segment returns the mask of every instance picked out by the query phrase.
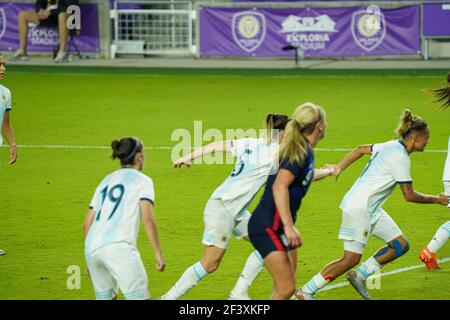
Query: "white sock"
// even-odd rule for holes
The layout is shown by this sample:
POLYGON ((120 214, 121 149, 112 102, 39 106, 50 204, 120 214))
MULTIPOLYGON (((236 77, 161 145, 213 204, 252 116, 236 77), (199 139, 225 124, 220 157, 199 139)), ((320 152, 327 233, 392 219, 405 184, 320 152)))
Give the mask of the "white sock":
POLYGON ((201 264, 202 263, 198 262, 197 263, 188 268, 172 288, 163 296, 164 300, 176 300, 184 295, 197 284, 201 280, 208 275, 208 273, 201 264))
POLYGON ((362 264, 361 265, 356 271, 358 277, 365 280, 371 275, 381 268, 383 266, 376 261, 374 257, 370 257, 369 259, 362 264))
POLYGON ((248 289, 253 282, 261 271, 263 270, 264 266, 264 261, 259 252, 255 250, 255 251, 250 254, 247 260, 243 270, 235 286, 231 292, 231 297, 248 297, 248 289))
POLYGON ((442 225, 438 230, 431 241, 430 242, 427 246, 430 252, 435 253, 449 240, 450 234, 450 221, 448 221, 442 225))
POLYGON ((309 282, 302 287, 301 292, 313 295, 322 288, 326 286, 330 281, 326 280, 321 274, 322 273, 319 273, 313 277, 309 282))

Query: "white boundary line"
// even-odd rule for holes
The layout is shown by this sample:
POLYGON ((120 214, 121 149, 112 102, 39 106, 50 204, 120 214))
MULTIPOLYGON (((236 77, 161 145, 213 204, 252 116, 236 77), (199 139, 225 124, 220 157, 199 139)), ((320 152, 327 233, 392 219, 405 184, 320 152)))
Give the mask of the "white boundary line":
MULTIPOLYGON (((421 268, 425 268, 424 264, 420 264, 418 265, 417 265, 406 267, 401 268, 386 272, 382 273, 379 275, 380 277, 385 276, 387 276, 404 272, 412 270, 421 268)), ((349 285, 349 281, 343 281, 323 288, 318 292, 330 290, 342 287, 349 285)), ((438 260, 439 263, 442 264, 450 261, 450 257, 446 257, 438 260)), ((373 277, 369 277, 370 280, 373 277)))
MULTIPOLYGON (((41 149, 110 149, 110 146, 92 146, 70 145, 30 145, 24 144, 22 145, 17 145, 18 148, 41 149)), ((315 148, 315 151, 330 152, 348 152, 354 149, 349 148, 315 148)), ((150 146, 143 149, 152 150, 170 150, 174 147, 166 146, 150 146)), ((447 150, 425 150, 425 152, 432 153, 447 153, 447 150)), ((3 148, 8 148, 8 145, 2 145, 3 148)), ((190 149, 195 149, 194 147, 190 149)))

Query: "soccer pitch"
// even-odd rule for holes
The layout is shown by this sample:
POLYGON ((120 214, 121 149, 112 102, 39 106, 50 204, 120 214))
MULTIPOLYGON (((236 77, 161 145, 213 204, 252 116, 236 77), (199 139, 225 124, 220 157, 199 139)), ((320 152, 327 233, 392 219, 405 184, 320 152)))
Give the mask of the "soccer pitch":
MULTIPOLYGON (((171 148, 179 142, 170 140, 173 130, 185 128, 193 132, 194 120, 203 121, 203 131, 208 129, 261 128, 267 113, 284 113, 290 115, 300 103, 311 101, 325 108, 328 118, 328 133, 316 152, 316 166, 339 161, 349 149, 358 145, 390 140, 403 108, 408 107, 428 121, 431 131, 429 152, 412 154, 412 172, 415 190, 434 195, 443 191, 442 176, 450 127, 450 111, 440 111, 421 90, 443 84, 447 70, 389 72, 379 71, 292 71, 200 70, 90 69, 9 67, 3 84, 11 89, 13 96, 12 121, 19 146, 17 164, 8 166, 8 147, 0 148, 0 248, 7 250, 7 255, 0 257, 0 299, 94 299, 91 282, 85 273, 82 223, 95 188, 106 174, 118 168, 119 164, 110 160, 108 146, 113 138, 131 135, 140 137, 147 147, 145 173, 154 179, 156 195, 155 209, 163 252, 167 266, 165 272, 157 273, 151 246, 141 225, 138 246, 149 276, 149 284, 153 300, 165 293, 186 269, 201 258, 203 225, 203 208, 211 194, 231 171, 232 165, 195 165, 188 170, 171 168, 171 148), (81 288, 72 290, 67 288, 67 268, 74 265, 81 267, 81 288)), ((347 170, 336 183, 332 178, 313 184, 300 209, 297 225, 304 243, 299 252, 297 284, 303 285, 327 263, 342 256, 343 247, 337 237, 341 215, 339 203, 368 160, 362 159, 347 170)), ((411 249, 407 254, 382 270, 387 272, 420 264, 418 253, 426 245, 440 225, 449 219, 449 210, 441 206, 406 203, 398 187, 385 206, 411 243, 411 249)), ((421 267, 381 278, 380 288, 369 291, 374 299, 450 299, 450 263, 442 263, 442 270, 431 272, 421 267)), ((248 255, 253 249, 250 243, 233 239, 221 265, 216 273, 210 275, 183 298, 188 299, 226 299, 241 271, 248 255)), ((250 289, 252 299, 268 299, 273 281, 264 270, 250 289)), ((361 299, 349 285, 319 293, 317 299, 361 299)), ((384 244, 372 237, 363 255, 364 260, 384 244)), ((439 258, 450 257, 450 248, 449 244, 440 250, 439 258)), ((258 195, 250 207, 257 205, 258 195)))

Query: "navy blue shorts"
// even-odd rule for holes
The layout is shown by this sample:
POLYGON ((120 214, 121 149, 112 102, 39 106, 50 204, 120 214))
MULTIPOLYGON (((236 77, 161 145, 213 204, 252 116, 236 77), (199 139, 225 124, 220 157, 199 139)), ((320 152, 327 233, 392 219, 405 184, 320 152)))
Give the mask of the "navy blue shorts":
POLYGON ((248 230, 249 238, 252 244, 259 253, 264 258, 272 252, 274 251, 289 252, 289 248, 286 237, 282 228, 276 230, 270 227, 266 227, 254 219, 250 219, 248 226, 248 230))

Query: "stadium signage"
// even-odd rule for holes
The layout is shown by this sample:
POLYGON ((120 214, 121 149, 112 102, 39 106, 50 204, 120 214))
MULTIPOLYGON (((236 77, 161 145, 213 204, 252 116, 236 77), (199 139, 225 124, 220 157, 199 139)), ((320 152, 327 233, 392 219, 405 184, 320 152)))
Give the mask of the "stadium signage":
POLYGON ((256 50, 261 44, 265 37, 266 33, 266 23, 265 16, 257 12, 248 11, 242 12, 233 15, 232 24, 232 32, 233 38, 238 45, 244 50, 250 53, 256 50))
MULTIPOLYGON (((0 3, 0 51, 12 51, 17 49, 19 45, 18 17, 21 11, 34 10, 34 3, 0 3)), ((76 36, 76 43, 78 48, 83 52, 100 52, 98 9, 97 4, 80 4, 82 14, 81 25, 81 34, 76 36)), ((28 52, 52 52, 59 42, 58 34, 56 29, 42 27, 34 26, 30 28, 28 35, 28 52)))
POLYGON ((381 9, 377 6, 372 5, 368 7, 314 8, 232 8, 204 6, 200 8, 199 19, 200 23, 199 44, 200 56, 256 56, 267 57, 290 56, 292 52, 283 50, 284 47, 293 46, 301 49, 305 56, 318 57, 380 55, 416 55, 420 53, 420 5, 413 5, 392 9, 381 9))

